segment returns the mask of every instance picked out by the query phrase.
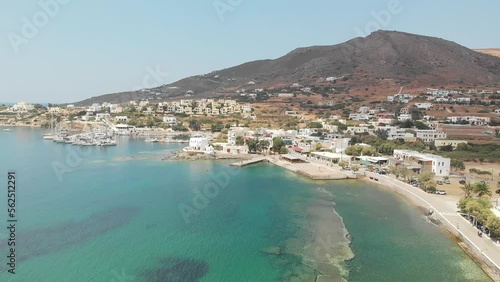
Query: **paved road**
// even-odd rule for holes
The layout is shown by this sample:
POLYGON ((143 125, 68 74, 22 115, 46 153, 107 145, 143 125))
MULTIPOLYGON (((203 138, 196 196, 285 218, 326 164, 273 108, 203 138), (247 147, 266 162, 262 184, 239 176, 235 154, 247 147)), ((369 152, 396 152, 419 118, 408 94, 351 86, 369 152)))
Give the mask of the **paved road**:
MULTIPOLYGON (((378 179, 383 182, 389 182, 391 185, 410 197, 425 205, 431 209, 453 228, 457 232, 461 233, 474 247, 480 253, 490 260, 492 265, 495 265, 500 271, 500 246, 494 242, 485 235, 482 238, 477 235, 477 229, 463 217, 458 214, 458 210, 456 205, 457 201, 452 197, 426 193, 420 189, 395 179, 391 177, 367 172, 367 176, 371 176, 378 179)), ((500 281, 500 277, 497 277, 496 281, 500 281)))

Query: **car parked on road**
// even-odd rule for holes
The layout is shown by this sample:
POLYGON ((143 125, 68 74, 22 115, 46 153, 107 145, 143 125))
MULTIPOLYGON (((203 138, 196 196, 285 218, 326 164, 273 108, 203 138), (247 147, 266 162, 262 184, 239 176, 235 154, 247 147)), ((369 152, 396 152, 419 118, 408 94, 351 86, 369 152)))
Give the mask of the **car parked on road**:
POLYGON ((463 185, 467 182, 466 181, 465 179, 461 179, 459 182, 459 184, 463 185))
POLYGON ((448 179, 444 179, 443 182, 445 184, 451 184, 450 180, 448 179))
POLYGON ((441 195, 446 195, 447 194, 446 191, 442 190, 436 190, 436 194, 441 195))
POLYGON ((436 182, 438 185, 443 185, 443 181, 439 180, 436 182))

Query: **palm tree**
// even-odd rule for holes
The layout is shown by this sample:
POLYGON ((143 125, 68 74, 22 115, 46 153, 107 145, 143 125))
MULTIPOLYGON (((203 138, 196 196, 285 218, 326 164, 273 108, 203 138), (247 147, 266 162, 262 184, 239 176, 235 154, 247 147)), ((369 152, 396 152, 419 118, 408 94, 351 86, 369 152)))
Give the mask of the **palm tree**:
POLYGON ((466 198, 467 198, 471 197, 472 193, 475 189, 475 186, 470 182, 468 182, 464 184, 460 187, 464 192, 466 198))
POLYGON ((491 196, 492 194, 491 190, 488 183, 483 181, 481 182, 479 182, 475 183, 474 188, 474 192, 478 194, 476 195, 479 197, 485 196, 483 195, 491 196))

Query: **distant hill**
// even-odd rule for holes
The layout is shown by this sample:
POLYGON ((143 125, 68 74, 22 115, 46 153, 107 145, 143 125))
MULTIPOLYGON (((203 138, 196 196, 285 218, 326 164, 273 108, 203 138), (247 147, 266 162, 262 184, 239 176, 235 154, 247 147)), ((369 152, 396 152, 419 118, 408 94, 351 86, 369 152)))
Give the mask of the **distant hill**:
POLYGON ((142 99, 165 99, 185 96, 188 91, 193 91, 192 97, 207 97, 232 93, 241 88, 249 89, 281 87, 297 83, 304 85, 323 83, 327 77, 345 77, 350 88, 375 87, 387 84, 404 86, 411 85, 416 87, 456 85, 465 85, 496 86, 500 85, 500 58, 472 50, 450 41, 438 38, 393 31, 377 31, 364 38, 356 38, 341 44, 330 46, 316 46, 297 49, 275 60, 262 60, 250 62, 204 75, 189 77, 167 85, 152 89, 153 94, 139 91, 110 94, 89 99, 76 103, 86 105, 95 102, 110 102, 117 103, 142 99))
POLYGON ((487 49, 475 49, 476 52, 478 52, 491 55, 493 56, 500 57, 500 48, 491 48, 487 49))

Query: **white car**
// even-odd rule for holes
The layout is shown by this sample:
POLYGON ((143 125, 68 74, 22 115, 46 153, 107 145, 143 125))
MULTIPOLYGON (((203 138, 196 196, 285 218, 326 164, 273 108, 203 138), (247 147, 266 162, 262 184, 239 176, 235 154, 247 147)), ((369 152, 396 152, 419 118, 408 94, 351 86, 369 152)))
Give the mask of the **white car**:
POLYGON ((446 191, 442 190, 436 190, 436 194, 441 195, 446 195, 447 194, 446 191))

